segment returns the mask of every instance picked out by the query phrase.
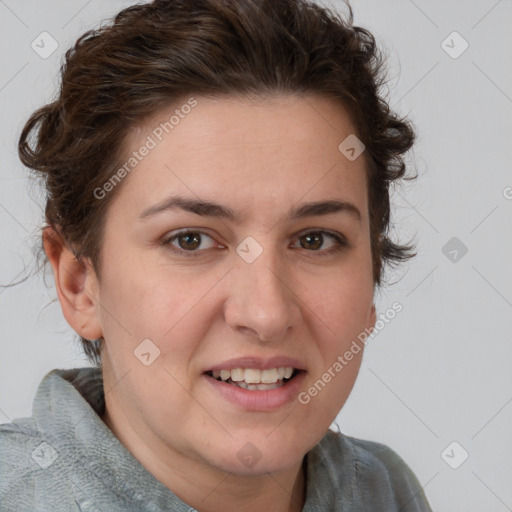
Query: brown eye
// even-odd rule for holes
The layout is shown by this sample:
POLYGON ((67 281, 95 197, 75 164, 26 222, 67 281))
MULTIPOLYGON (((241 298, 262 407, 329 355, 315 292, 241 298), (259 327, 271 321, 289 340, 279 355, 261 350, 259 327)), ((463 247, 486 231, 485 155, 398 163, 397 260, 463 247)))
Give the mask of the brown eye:
POLYGON ((308 250, 310 252, 316 252, 320 256, 329 255, 348 247, 349 244, 343 235, 329 232, 324 230, 317 231, 310 231, 297 238, 300 242, 300 248, 308 250), (330 240, 330 242, 326 247, 326 240, 330 240))
POLYGON ((173 251, 183 253, 187 252, 191 255, 199 255, 204 250, 215 247, 215 242, 211 236, 203 232, 199 231, 184 230, 173 235, 165 238, 161 243, 173 251))
POLYGON ((311 233, 301 237, 301 246, 306 249, 315 249, 313 250, 319 249, 322 245, 323 241, 323 237, 321 233, 311 233))
POLYGON ((187 250, 192 250, 196 249, 200 246, 201 240, 201 235, 197 233, 186 233, 188 234, 179 235, 177 238, 180 248, 187 250))

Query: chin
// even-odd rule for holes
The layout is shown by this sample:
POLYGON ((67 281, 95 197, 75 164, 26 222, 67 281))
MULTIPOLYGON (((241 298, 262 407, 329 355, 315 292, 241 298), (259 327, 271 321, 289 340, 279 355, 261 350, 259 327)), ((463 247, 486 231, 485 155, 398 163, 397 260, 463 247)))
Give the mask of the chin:
POLYGON ((281 438, 277 437, 271 441, 269 437, 252 435, 236 438, 220 453, 209 462, 220 470, 241 476, 250 476, 255 477, 268 475, 268 473, 278 473, 289 469, 295 465, 300 464, 305 453, 297 443, 287 443, 281 438))

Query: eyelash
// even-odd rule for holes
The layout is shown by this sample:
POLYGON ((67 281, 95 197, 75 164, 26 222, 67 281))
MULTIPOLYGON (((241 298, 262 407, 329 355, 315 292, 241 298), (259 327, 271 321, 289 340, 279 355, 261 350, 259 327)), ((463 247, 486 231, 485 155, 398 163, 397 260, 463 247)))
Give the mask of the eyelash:
MULTIPOLYGON (((317 253, 316 256, 323 257, 329 256, 339 252, 349 247, 349 243, 343 235, 325 230, 311 230, 301 234, 297 239, 313 234, 319 234, 330 237, 335 240, 336 244, 332 248, 325 250, 312 250, 304 249, 305 251, 317 253)), ((165 246, 174 253, 188 257, 198 257, 203 255, 201 253, 209 249, 195 250, 191 250, 189 251, 173 246, 171 242, 183 236, 193 234, 205 235, 213 240, 212 237, 203 231, 199 230, 184 230, 165 238, 160 243, 165 246)))

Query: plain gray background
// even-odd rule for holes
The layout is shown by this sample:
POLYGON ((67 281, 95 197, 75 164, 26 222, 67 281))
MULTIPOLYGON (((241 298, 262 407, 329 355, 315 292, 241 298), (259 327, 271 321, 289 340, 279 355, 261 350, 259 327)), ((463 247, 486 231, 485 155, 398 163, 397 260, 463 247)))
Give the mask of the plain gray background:
MULTIPOLYGON (((355 23, 371 30, 389 56, 389 98, 392 108, 411 117, 419 139, 408 159, 420 178, 394 192, 394 237, 405 242, 415 235, 419 256, 388 277, 397 283, 386 287, 376 298, 380 314, 398 300, 404 308, 367 346, 363 365, 353 392, 334 425, 346 434, 387 443, 406 460, 418 477, 434 510, 500 512, 512 509, 512 440, 509 433, 512 417, 512 346, 510 333, 512 314, 511 231, 512 199, 512 0, 433 1, 417 0, 354 0, 355 23)), ((0 34, 2 58, 0 73, 1 132, 0 215, 1 242, 0 285, 16 281, 35 265, 32 249, 36 244, 43 213, 42 195, 17 158, 16 144, 22 125, 34 110, 50 100, 58 85, 58 71, 63 53, 85 31, 134 1, 106 0, 0 0, 0 34), (30 47, 45 30, 58 42, 57 50, 45 59, 30 47)), ((0 424, 31 414, 31 403, 41 378, 52 369, 88 365, 61 313, 49 271, 46 288, 40 274, 15 287, 0 289, 0 324, 3 328, 0 364, 0 424)), ((341 2, 332 1, 327 4, 342 10, 341 2)))

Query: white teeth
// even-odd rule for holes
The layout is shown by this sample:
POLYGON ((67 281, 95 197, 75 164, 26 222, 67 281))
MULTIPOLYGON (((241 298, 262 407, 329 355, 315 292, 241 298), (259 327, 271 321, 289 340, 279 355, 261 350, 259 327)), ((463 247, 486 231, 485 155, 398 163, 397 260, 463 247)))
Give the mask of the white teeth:
POLYGON ((279 367, 269 369, 261 370, 253 368, 237 368, 230 370, 225 369, 212 371, 213 378, 228 381, 230 378, 233 383, 239 384, 246 389, 272 389, 283 384, 282 380, 290 378, 294 370, 292 367, 279 367), (264 387, 260 388, 256 385, 261 385, 264 387), (271 386, 275 384, 277 386, 271 386), (245 387, 249 385, 251 387, 245 387))
POLYGON ((261 383, 268 384, 276 383, 278 380, 278 371, 276 368, 268 369, 261 371, 261 383))
POLYGON ((231 380, 235 382, 239 382, 244 380, 244 370, 241 369, 241 368, 238 368, 231 370, 230 373, 231 380))
POLYGON ((257 369, 246 369, 244 372, 244 378, 243 380, 248 384, 256 384, 261 382, 261 370, 257 369))
POLYGON ((245 389, 252 390, 269 390, 278 388, 284 385, 284 383, 280 382, 272 384, 248 384, 242 381, 243 382, 237 382, 236 385, 245 389))

